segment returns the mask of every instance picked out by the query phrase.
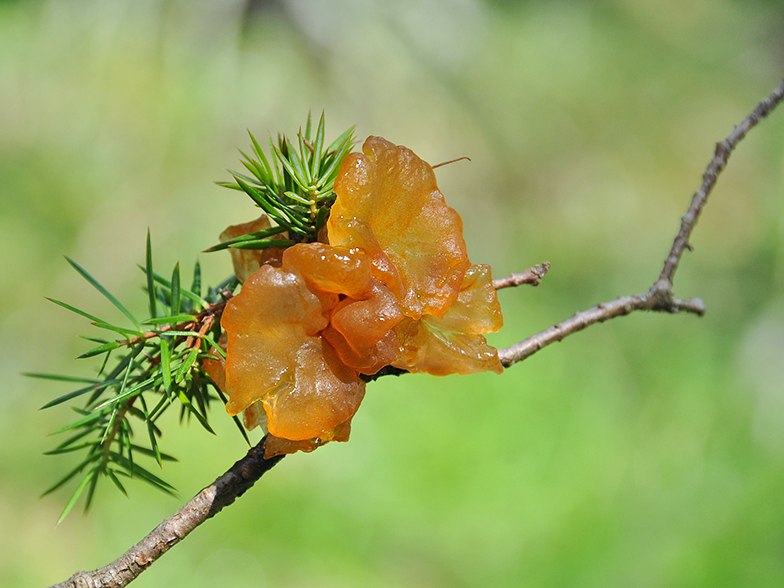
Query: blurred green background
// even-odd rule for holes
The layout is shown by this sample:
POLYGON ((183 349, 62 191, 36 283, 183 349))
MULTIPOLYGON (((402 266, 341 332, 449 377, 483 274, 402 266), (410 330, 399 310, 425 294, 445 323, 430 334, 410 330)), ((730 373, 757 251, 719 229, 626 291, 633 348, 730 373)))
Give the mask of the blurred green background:
MULTIPOLYGON (((472 261, 492 264, 498 277, 548 259, 554 267, 541 286, 500 293, 507 325, 491 342, 506 346, 600 301, 646 290, 653 281, 716 143, 779 82, 784 66, 784 6, 764 0, 604 0, 595 2, 433 1, 0 0, 0 331, 3 390, 0 396, 0 586, 44 586, 110 562, 245 453, 243 441, 218 409, 211 417, 218 436, 170 422, 161 446, 181 459, 162 474, 182 492, 178 500, 131 482, 129 500, 105 485, 87 518, 76 511, 54 529, 69 492, 36 497, 76 462, 40 455, 57 441, 43 436, 72 418, 67 407, 36 410, 67 387, 20 377, 22 370, 90 375, 98 365, 73 361, 89 344, 75 336, 90 333, 86 321, 45 301, 44 294, 111 317, 110 306, 67 266, 61 252, 75 258, 134 309, 145 308, 141 271, 146 229, 151 230, 158 269, 191 265, 224 227, 256 215, 248 197, 217 187, 248 143, 247 134, 296 133, 309 111, 326 113, 331 138, 354 123, 361 138, 374 133, 408 146, 432 163, 466 155, 473 159, 438 169, 440 187, 463 218, 472 261)), ((674 284, 677 296, 703 296, 709 310, 705 318, 637 314, 574 335, 499 376, 386 378, 370 386, 348 442, 289 457, 235 504, 204 525, 138 579, 133 586, 420 587, 651 587, 782 586, 784 577, 784 112, 777 112, 741 144, 706 209, 674 284)), ((228 255, 200 255, 207 281, 215 284, 229 273, 228 255)))

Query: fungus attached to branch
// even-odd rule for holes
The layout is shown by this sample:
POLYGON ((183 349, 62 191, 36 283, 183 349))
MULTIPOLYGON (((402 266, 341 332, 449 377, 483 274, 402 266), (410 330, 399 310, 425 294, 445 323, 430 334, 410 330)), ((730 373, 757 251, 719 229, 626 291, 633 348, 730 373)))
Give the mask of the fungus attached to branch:
MULTIPOLYGON (((372 375, 389 365, 406 370, 441 375, 503 370, 496 350, 487 344, 483 335, 501 329, 502 317, 488 265, 472 266, 467 256, 460 215, 445 203, 431 166, 408 149, 376 137, 367 138, 362 153, 351 153, 343 160, 334 187, 337 196, 326 224, 326 242, 296 243, 280 255, 235 255, 235 270, 244 283, 241 292, 227 303, 221 323, 227 334, 226 361, 206 361, 204 367, 228 396, 227 410, 233 415, 245 411, 245 427, 264 426, 272 438, 267 444, 267 456, 313 449, 331 440, 347 440, 352 419, 365 393, 365 383, 359 375, 372 375)), ((263 219, 229 228, 221 238, 236 238, 242 230, 255 231, 269 227, 268 221, 263 219)))

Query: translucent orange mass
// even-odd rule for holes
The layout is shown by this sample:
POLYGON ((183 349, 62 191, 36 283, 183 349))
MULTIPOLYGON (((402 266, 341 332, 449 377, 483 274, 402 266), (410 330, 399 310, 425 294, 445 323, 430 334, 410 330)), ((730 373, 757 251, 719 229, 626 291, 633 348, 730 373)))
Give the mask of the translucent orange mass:
POLYGON ((373 260, 376 277, 387 285, 397 296, 406 315, 416 319, 425 314, 439 316, 445 312, 459 291, 466 271, 470 265, 462 232, 462 220, 455 210, 447 206, 438 188, 432 167, 406 147, 394 145, 382 138, 370 136, 364 144, 362 153, 349 153, 343 162, 334 187, 338 197, 332 208, 327 225, 330 245, 363 249, 373 260))
POLYGON ((492 282, 490 267, 486 265, 474 265, 467 272, 458 297, 441 317, 425 316, 418 321, 407 321, 396 328, 401 344, 401 351, 392 365, 413 372, 426 372, 433 375, 466 374, 484 371, 502 372, 503 368, 499 361, 497 351, 486 343, 483 334, 500 330, 503 321, 500 307, 492 282))
MULTIPOLYGON (((389 365, 412 371, 440 375, 502 370, 496 350, 486 343, 483 334, 501 329, 502 317, 488 265, 470 265, 462 235, 462 222, 457 212, 446 205, 436 183, 432 168, 410 150, 377 137, 367 138, 362 153, 351 153, 343 160, 335 186, 336 199, 327 222, 327 243, 297 243, 276 256, 232 254, 238 278, 244 281, 241 291, 226 304, 221 323, 227 334, 226 361, 206 360, 203 367, 229 398, 227 409, 232 416, 244 411, 246 428, 262 425, 269 431, 266 456, 312 449, 331 440, 348 440, 351 420, 364 396, 365 383, 360 374, 370 375, 389 365)), ((265 218, 229 228, 220 238, 226 239, 267 228, 270 222, 265 218)))
MULTIPOLYGON (((270 247, 266 249, 259 250, 230 248, 229 251, 231 255, 235 274, 242 283, 263 265, 272 265, 279 268, 283 249, 270 247)), ((271 228, 271 224, 267 216, 263 214, 257 219, 249 222, 227 227, 219 236, 219 241, 223 242, 237 237, 271 228)), ((271 238, 285 239, 285 233, 271 238)))
POLYGON ((329 324, 326 315, 338 296, 313 293, 300 275, 269 266, 263 266, 246 281, 240 294, 229 301, 221 322, 228 336, 225 376, 225 389, 230 398, 226 408, 230 414, 237 414, 256 402, 262 403, 266 413, 268 431, 277 437, 293 440, 303 440, 320 437, 331 438, 336 427, 351 418, 356 411, 363 396, 365 387, 357 372, 339 360, 336 354, 319 334, 329 324))

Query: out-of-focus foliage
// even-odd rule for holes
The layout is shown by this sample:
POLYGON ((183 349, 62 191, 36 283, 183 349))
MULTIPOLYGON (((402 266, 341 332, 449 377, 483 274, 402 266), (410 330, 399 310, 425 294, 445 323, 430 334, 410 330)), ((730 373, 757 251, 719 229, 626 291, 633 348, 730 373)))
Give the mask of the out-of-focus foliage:
MULTIPOLYGON (((137 484, 128 486, 131 499, 99 491, 90 518, 71 517, 52 530, 63 505, 56 497, 34 499, 68 464, 40 455, 65 414, 35 411, 54 395, 51 386, 20 378, 21 370, 91 375, 71 359, 83 351, 81 321, 42 299, 48 295, 111 315, 111 305, 82 285, 59 253, 78 259, 111 291, 143 308, 144 231, 150 227, 162 267, 193 264, 197 252, 213 244, 222 228, 257 216, 246 197, 217 187, 250 130, 260 139, 279 130, 294 136, 306 110, 327 111, 330 136, 356 123, 359 138, 374 133, 408 146, 432 164, 468 154, 472 160, 437 169, 440 189, 463 216, 471 260, 492 264, 498 276, 547 260, 554 265, 541 287, 500 293, 507 325, 490 342, 505 345, 600 301, 646 289, 657 274, 682 214, 717 141, 779 82, 784 61, 783 13, 778 2, 610 0, 589 3, 446 0, 384 2, 284 0, 273 2, 50 0, 0 3, 0 269, 3 391, 0 402, 0 586, 44 585, 112 560, 181 504, 137 484)), ((499 376, 386 378, 373 384, 354 422, 351 442, 288 458, 255 488, 144 574, 133 586, 375 586, 780 586, 784 580, 784 467, 784 113, 778 111, 741 145, 706 209, 674 285, 678 296, 702 295, 710 309, 706 317, 638 315, 588 329, 499 376)), ((164 442, 181 463, 165 465, 167 477, 187 498, 227 468, 246 449, 229 418, 212 420, 218 438, 185 428, 164 442)), ((218 283, 230 269, 228 255, 200 255, 205 283, 218 283)))

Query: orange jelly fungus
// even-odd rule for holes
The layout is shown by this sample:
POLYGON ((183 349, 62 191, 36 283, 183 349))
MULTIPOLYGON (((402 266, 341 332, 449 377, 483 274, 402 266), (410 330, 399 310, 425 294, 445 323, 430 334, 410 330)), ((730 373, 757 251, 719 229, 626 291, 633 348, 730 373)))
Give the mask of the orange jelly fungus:
MULTIPOLYGON (((258 250, 230 248, 229 251, 231 255, 235 274, 242 283, 263 265, 271 265, 279 268, 281 264, 282 248, 270 248, 258 250)), ((271 228, 271 224, 267 216, 263 214, 257 219, 249 222, 227 227, 219 236, 219 241, 224 242, 248 234, 271 228)), ((285 233, 274 237, 282 239, 287 238, 285 233)))
MULTIPOLYGON (((205 360, 204 369, 228 396, 227 410, 232 416, 244 411, 245 427, 263 426, 269 433, 265 456, 311 450, 331 440, 347 441, 352 419, 365 393, 365 382, 360 375, 371 375, 386 366, 441 375, 503 370, 496 350, 487 344, 483 335, 501 329, 502 317, 488 265, 470 265, 462 235, 462 222, 458 213, 444 203, 431 167, 408 149, 377 137, 368 137, 361 153, 350 153, 342 163, 335 185, 336 198, 327 223, 328 243, 300 243, 283 250, 232 251, 236 275, 244 282, 240 293, 227 303, 221 323, 226 333, 226 359, 205 360)), ((220 238, 227 239, 269 227, 265 216, 253 222, 228 228, 220 238)))

